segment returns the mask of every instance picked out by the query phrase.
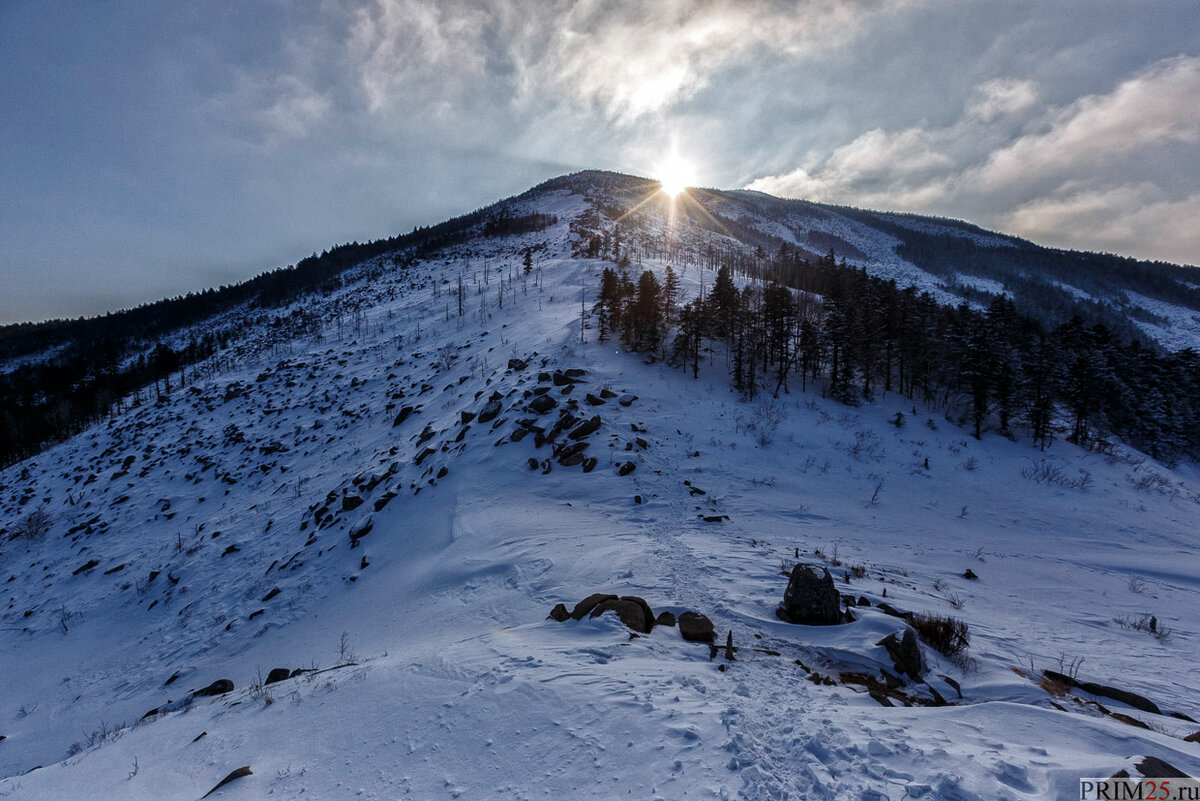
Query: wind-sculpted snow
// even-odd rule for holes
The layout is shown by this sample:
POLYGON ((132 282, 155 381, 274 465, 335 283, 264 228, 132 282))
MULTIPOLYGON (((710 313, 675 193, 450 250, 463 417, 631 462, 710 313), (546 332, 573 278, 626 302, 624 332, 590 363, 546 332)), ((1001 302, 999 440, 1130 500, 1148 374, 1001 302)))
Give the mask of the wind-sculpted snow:
MULTIPOLYGON (((1080 776, 1107 776, 1148 754, 1200 775, 1200 750, 1182 739, 1199 728, 1200 688, 1194 661, 1200 588, 1194 548, 1200 484, 1192 468, 1169 469, 1119 447, 1106 457, 1058 441, 1047 453, 994 435, 976 442, 957 423, 892 395, 851 410, 809 392, 745 402, 729 390, 723 353, 706 353, 699 378, 596 339, 579 321, 605 263, 576 257, 570 222, 588 206, 565 186, 518 208, 558 215, 555 227, 518 237, 471 240, 402 268, 383 257, 348 273, 343 287, 293 304, 316 324, 288 336, 268 316, 161 399, 123 408, 104 423, 0 474, 0 561, 5 601, 0 627, 0 796, 18 799, 196 799, 240 765, 253 768, 213 798, 680 798, 975 799, 1072 797, 1080 776), (720 647, 732 631, 734 660, 663 625, 637 638, 612 615, 555 623, 546 613, 598 591, 642 597, 657 611, 701 611, 714 622, 720 647), (887 610, 959 617, 971 627, 966 656, 952 660, 923 645, 925 682, 874 689, 894 669, 882 639, 909 624, 887 610), (817 627, 789 625, 775 616, 794 561, 826 565, 855 605, 851 624, 817 627), (1152 698, 1163 715, 1042 681, 1047 668, 1152 698), (52 526, 40 539, 8 537, 33 509, 47 511, 52 526), (541 445, 565 411, 588 424, 541 445), (592 470, 553 448, 583 442, 592 470), (229 678, 233 691, 207 697, 190 692, 229 678), (305 671, 267 686, 263 679, 277 667, 305 671), (555 406, 540 416, 529 404, 544 394, 555 406)), ((710 271, 678 265, 685 297, 712 283, 710 271)), ((836 234, 867 252, 850 221, 836 234)))

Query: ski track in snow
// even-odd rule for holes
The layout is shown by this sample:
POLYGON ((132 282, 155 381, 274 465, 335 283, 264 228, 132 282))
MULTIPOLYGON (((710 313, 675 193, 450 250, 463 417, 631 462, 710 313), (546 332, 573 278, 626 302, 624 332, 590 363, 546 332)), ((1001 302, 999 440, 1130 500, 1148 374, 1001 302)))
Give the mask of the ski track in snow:
MULTIPOLYGON (((8 522, 44 500, 57 524, 44 541, 4 543, 0 797, 196 799, 238 765, 254 773, 221 789, 217 798, 440 798, 1018 799, 1074 796, 1079 776, 1108 775, 1146 753, 1200 775, 1200 748, 1180 739, 1200 726, 1098 700, 1153 727, 1141 730, 1104 715, 1087 699, 1054 698, 1019 671, 1077 665, 1080 677, 1143 693, 1169 710, 1200 718, 1200 671, 1193 661, 1200 579, 1194 545, 1200 488, 1195 472, 1083 453, 1059 442, 1046 454, 992 435, 977 443, 952 422, 896 397, 848 410, 808 392, 744 403, 726 387, 724 358, 714 353, 698 379, 601 343, 579 344, 579 290, 593 291, 602 264, 568 259, 567 226, 583 202, 559 190, 549 207, 561 220, 551 231, 464 247, 401 272, 366 264, 331 296, 311 301, 322 316, 322 338, 281 339, 261 320, 242 349, 161 403, 133 408, 1 475, 0 511, 8 522), (904 623, 871 608, 852 624, 818 629, 785 625, 773 616, 786 582, 780 566, 799 558, 830 563, 842 590, 905 609, 959 615, 971 625, 974 668, 966 672, 926 648, 930 684, 959 706, 886 708, 852 686, 825 686, 808 677, 891 666, 878 640, 904 623), (550 456, 529 438, 505 443, 540 372, 574 367, 589 371, 570 396, 550 390, 561 405, 604 387, 638 396, 629 406, 579 404, 578 415, 600 414, 603 426, 588 439, 597 469, 529 470, 526 460, 550 456), (732 663, 663 626, 634 639, 613 615, 559 624, 543 618, 555 603, 572 604, 593 592, 641 595, 657 611, 701 610, 739 649, 732 663), (1090 491, 1038 484, 1022 475, 1039 458, 1092 479, 1090 491), (461 411, 479 412, 494 391, 502 396, 501 423, 461 423, 461 411), (1173 635, 1163 641, 1116 624, 1153 614, 1173 635), (259 690, 252 683, 274 666, 320 669, 259 690), (186 691, 230 677, 234 692, 186 702, 186 691), (535 276, 519 274, 523 245, 546 241, 535 276), (513 270, 512 293, 498 309, 495 274, 513 270), (469 285, 465 317, 456 317, 454 290, 460 272, 469 285), (355 549, 347 534, 370 515, 373 527, 355 549), (341 511, 348 493, 364 497, 361 507, 341 511), (392 421, 404 406, 418 408, 399 426, 392 421), (887 424, 898 410, 909 418, 904 429, 887 424), (526 370, 507 370, 509 358, 528 359, 526 370), (961 683, 961 701, 941 675, 961 683)), ((712 281, 693 267, 681 270, 685 295, 712 281)))

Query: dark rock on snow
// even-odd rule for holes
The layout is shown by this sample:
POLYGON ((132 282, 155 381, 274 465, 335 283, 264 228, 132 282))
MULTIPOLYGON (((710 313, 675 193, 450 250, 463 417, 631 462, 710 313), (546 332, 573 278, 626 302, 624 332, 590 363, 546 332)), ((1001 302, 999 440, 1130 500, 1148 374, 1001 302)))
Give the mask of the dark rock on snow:
POLYGON ((884 646, 892 660, 897 671, 915 680, 919 680, 924 671, 922 656, 915 632, 912 628, 907 628, 901 633, 893 633, 881 640, 876 644, 884 646))
POLYGON ((567 609, 564 604, 558 603, 553 608, 549 614, 547 619, 552 619, 558 622, 563 622, 571 618, 570 612, 567 609))
POLYGON ((687 611, 679 615, 677 623, 682 637, 685 641, 712 643, 714 636, 714 628, 712 622, 705 615, 691 611, 687 611))
POLYGON ((292 671, 286 668, 274 668, 269 673, 264 683, 266 685, 268 685, 289 679, 292 675, 292 671))
POLYGON ((831 625, 844 622, 840 611, 840 597, 834 585, 832 575, 823 567, 805 564, 797 564, 792 569, 782 603, 776 610, 777 617, 786 622, 807 625, 831 625))
POLYGON ((649 608, 644 601, 640 604, 630 599, 610 599, 601 602, 594 607, 590 614, 592 618, 597 617, 606 612, 611 611, 616 612, 620 620, 629 628, 640 633, 649 633, 653 625, 653 618, 648 616, 646 612, 649 608))
POLYGON ((232 681, 227 679, 220 679, 201 689, 194 691, 193 695, 200 696, 213 696, 227 693, 233 691, 234 685, 232 681))

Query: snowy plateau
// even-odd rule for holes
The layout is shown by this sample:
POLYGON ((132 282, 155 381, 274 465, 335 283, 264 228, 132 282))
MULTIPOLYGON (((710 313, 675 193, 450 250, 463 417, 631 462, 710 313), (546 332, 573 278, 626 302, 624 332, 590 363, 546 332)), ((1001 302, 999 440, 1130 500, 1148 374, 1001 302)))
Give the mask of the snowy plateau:
MULTIPOLYGON (((819 387, 745 400, 731 388, 725 354, 704 353, 698 376, 598 339, 591 310, 604 260, 577 255, 579 221, 610 225, 617 215, 602 175, 554 182, 500 204, 510 215, 553 214, 554 224, 533 232, 465 239, 403 263, 382 255, 345 271, 337 288, 272 311, 234 309, 242 334, 159 399, 126 404, 105 421, 0 472, 0 523, 11 528, 34 508, 50 515, 45 535, 0 542, 0 799, 199 799, 242 766, 249 769, 211 793, 210 799, 943 799, 950 801, 1077 798, 1080 777, 1108 777, 1152 757, 1200 777, 1200 557, 1200 473, 1191 461, 1167 466, 1119 444, 1101 454, 1058 439, 1045 451, 992 432, 977 441, 959 421, 892 392, 851 408, 823 397, 819 387), (657 614, 696 611, 713 621, 716 647, 682 639, 678 625, 634 634, 614 613, 559 622, 546 615, 596 593, 641 597, 657 614), (790 625, 775 615, 795 562, 824 566, 853 605, 841 626, 790 625), (907 630, 914 615, 956 618, 969 626, 969 646, 952 658, 921 642, 922 677, 900 675, 884 638, 907 630), (584 461, 554 457, 542 438, 564 412, 599 427, 576 435, 584 461), (320 324, 295 335, 271 321, 301 308, 320 324)), ((823 252, 831 247, 870 270, 951 297, 945 282, 897 256, 891 236, 834 210, 733 191, 705 203, 718 218, 823 252)), ((734 236, 647 205, 646 229, 701 249, 742 246, 734 236)), ((636 270, 676 270, 685 300, 713 283, 711 269, 645 256, 636 270)), ((1158 311, 1174 342, 1199 343, 1195 313, 1158 311)), ((978 247, 1013 248, 1015 240, 947 223, 941 233, 969 237, 978 247)))

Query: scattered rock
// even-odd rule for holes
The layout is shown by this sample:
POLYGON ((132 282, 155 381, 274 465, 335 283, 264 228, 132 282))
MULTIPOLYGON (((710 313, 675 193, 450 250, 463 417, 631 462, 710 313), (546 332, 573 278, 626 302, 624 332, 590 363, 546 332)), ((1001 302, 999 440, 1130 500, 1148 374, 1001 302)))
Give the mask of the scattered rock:
POLYGON ((370 533, 373 528, 373 519, 368 516, 353 526, 349 532, 349 537, 354 548, 358 545, 358 541, 370 533))
POLYGON ((414 411, 414 407, 410 406, 405 406, 400 411, 395 418, 393 423, 393 427, 396 427, 405 422, 414 411))
POLYGON ((978 576, 969 568, 963 573, 963 578, 970 580, 977 580, 978 576))
POLYGON ((600 393, 600 397, 604 399, 609 399, 616 398, 618 394, 607 388, 602 388, 600 393))
POLYGON ((471 422, 476 418, 476 414, 473 412, 464 410, 460 412, 460 416, 461 424, 465 425, 471 422))
POLYGON ((201 689, 194 691, 193 695, 198 696, 214 696, 227 693, 234 690, 234 685, 232 681, 227 679, 220 679, 201 689))
POLYGON ((678 626, 682 637, 685 641, 712 643, 714 636, 714 628, 712 622, 705 615, 691 611, 684 611, 678 618, 678 626))
POLYGON ((551 411, 557 406, 557 402, 554 398, 547 394, 537 396, 528 404, 527 408, 531 411, 539 415, 545 414, 551 411))
POLYGON ((531 457, 527 460, 527 465, 530 470, 536 470, 539 468, 540 464, 539 460, 535 458, 531 457))
POLYGON ((893 633, 876 643, 885 647, 893 661, 895 667, 897 671, 915 680, 919 680, 924 671, 923 659, 915 631, 908 627, 901 633, 893 633))
POLYGON ((602 422, 600 416, 596 415, 588 420, 580 424, 569 433, 568 438, 572 440, 579 440, 589 436, 599 429, 602 422))
POLYGON ((548 619, 552 619, 558 622, 563 622, 571 618, 571 615, 563 603, 557 603, 548 615, 548 619))
POLYGON ((583 461, 582 468, 584 473, 589 473, 597 466, 598 462, 597 458, 593 457, 585 457, 583 461))
POLYGON ((1091 694, 1112 699, 1145 712, 1158 715, 1162 714, 1161 710, 1157 704, 1141 695, 1117 688, 1090 682, 1079 681, 1071 676, 1052 670, 1044 670, 1043 673, 1046 678, 1070 688, 1075 687, 1091 694))
POLYGON ((490 400, 479 413, 478 419, 481 424, 489 422, 498 416, 502 409, 502 404, 500 400, 490 400))
POLYGON ((1145 756, 1136 766, 1137 770, 1141 773, 1144 778, 1161 778, 1170 779, 1175 778, 1184 779, 1189 778, 1187 774, 1161 759, 1153 756, 1145 756))
POLYGON ((632 473, 636 470, 636 464, 630 461, 622 464, 618 470, 618 476, 626 476, 632 473))
POLYGON ((77 575, 83 572, 89 571, 99 565, 99 561, 95 559, 92 559, 74 570, 72 575, 77 575))
POLYGON ((261 602, 268 602, 273 598, 280 594, 281 590, 279 587, 273 587, 261 600, 261 602))
POLYGON ((585 402, 590 405, 597 406, 606 404, 605 400, 590 393, 587 393, 585 397, 585 402))
POLYGON ((231 772, 204 795, 202 798, 206 798, 220 788, 230 782, 246 776, 253 775, 249 766, 244 766, 231 772))
POLYGON ((671 611, 664 611, 659 614, 655 620, 655 625, 659 626, 676 627, 676 617, 671 611))
POLYGON ((268 685, 289 679, 291 676, 291 670, 284 668, 274 668, 269 673, 264 683, 266 685, 268 685))
POLYGON ((1190 735, 1185 736, 1183 739, 1185 742, 1196 743, 1200 743, 1200 730, 1190 735))
POLYGON ((508 369, 518 371, 523 371, 528 367, 528 363, 526 361, 516 358, 508 360, 508 369))
POLYGON ((356 494, 349 494, 342 497, 342 511, 351 511, 359 507, 364 503, 364 499, 360 496, 356 494))
POLYGON ((639 398, 635 395, 629 394, 623 394, 618 399, 618 403, 624 407, 628 407, 639 398))
POLYGON ((835 587, 832 575, 823 567, 806 564, 796 564, 792 569, 782 603, 776 610, 777 617, 785 622, 807 625, 831 625, 843 622, 840 606, 840 597, 835 587))

